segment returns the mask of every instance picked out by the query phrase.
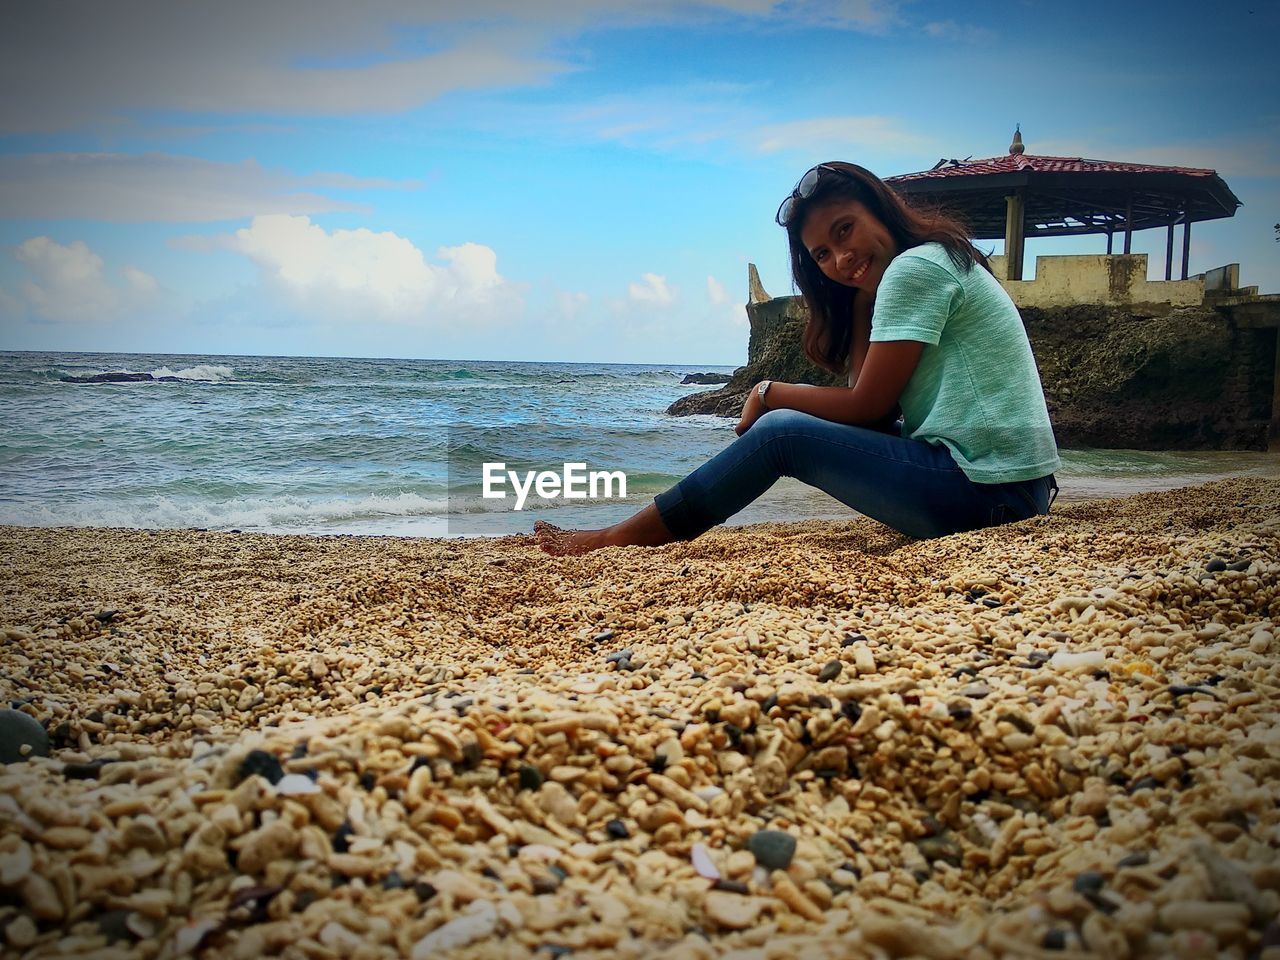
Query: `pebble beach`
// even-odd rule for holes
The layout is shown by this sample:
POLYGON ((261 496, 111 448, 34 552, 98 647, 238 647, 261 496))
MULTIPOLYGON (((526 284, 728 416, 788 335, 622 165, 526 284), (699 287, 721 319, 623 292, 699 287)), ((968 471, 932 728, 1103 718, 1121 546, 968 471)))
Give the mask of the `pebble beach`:
POLYGON ((1280 479, 1249 477, 1115 500, 1059 504, 1050 517, 930 541, 910 542, 868 519, 738 527, 662 548, 612 548, 574 559, 544 556, 528 535, 473 540, 286 536, 159 530, 0 527, 0 693, 0 936, 5 955, 28 957, 677 958, 1280 958, 1280 647, 1280 479))

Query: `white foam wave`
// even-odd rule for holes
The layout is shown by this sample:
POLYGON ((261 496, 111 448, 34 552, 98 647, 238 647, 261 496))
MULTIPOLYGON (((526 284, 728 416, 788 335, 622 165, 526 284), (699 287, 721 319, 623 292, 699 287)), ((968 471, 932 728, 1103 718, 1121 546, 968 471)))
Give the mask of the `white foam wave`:
POLYGON ((341 498, 315 499, 287 496, 271 498, 235 498, 223 501, 183 501, 164 496, 132 502, 108 501, 87 501, 37 505, 17 503, 0 503, 0 524, 26 526, 119 527, 142 529, 206 528, 218 530, 237 529, 265 532, 338 532, 339 527, 390 518, 438 517, 447 513, 448 502, 446 497, 425 497, 415 493, 403 492, 393 495, 371 495, 349 499, 341 498))
POLYGON ((181 369, 176 372, 165 366, 150 372, 154 378, 173 377, 178 379, 205 382, 221 382, 234 379, 234 369, 228 366, 216 365, 199 365, 181 369))

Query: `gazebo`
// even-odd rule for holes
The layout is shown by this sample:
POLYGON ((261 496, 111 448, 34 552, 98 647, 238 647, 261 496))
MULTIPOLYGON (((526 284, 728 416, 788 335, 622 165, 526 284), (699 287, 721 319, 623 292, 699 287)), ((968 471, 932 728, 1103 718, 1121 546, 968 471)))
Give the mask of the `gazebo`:
POLYGON ((976 239, 1004 239, 1009 280, 1022 280, 1025 239, 1099 233, 1107 235, 1107 255, 1112 253, 1114 234, 1123 233, 1123 253, 1130 254, 1133 232, 1162 226, 1167 228, 1165 280, 1172 279, 1175 225, 1182 224, 1182 279, 1187 279, 1191 223, 1233 216, 1240 202, 1215 170, 1058 157, 1026 155, 1019 124, 1007 155, 983 160, 941 160, 929 170, 887 178, 886 182, 902 195, 936 205, 962 218, 976 239))

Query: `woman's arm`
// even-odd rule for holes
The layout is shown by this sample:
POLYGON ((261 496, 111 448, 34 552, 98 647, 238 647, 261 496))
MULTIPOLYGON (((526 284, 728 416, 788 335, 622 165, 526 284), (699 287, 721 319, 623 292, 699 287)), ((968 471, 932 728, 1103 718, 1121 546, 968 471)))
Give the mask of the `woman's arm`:
POLYGON ((874 302, 872 298, 860 294, 854 301, 853 320, 853 330, 851 343, 848 382, 849 387, 853 387, 864 364, 868 348, 874 302))
MULTIPOLYGON (((826 387, 776 382, 769 387, 767 397, 769 409, 794 409, 833 422, 857 425, 872 425, 884 420, 892 411, 915 370, 925 346, 924 342, 904 340, 870 343, 860 374, 853 387, 826 387)), ((740 435, 766 412, 758 397, 758 389, 752 388, 735 432, 740 435)))
POLYGON ((925 346, 923 342, 904 340, 871 343, 868 348, 858 376, 853 387, 819 387, 803 384, 775 383, 768 389, 767 402, 770 409, 786 408, 798 410, 833 422, 861 425, 873 424, 883 420, 892 412, 915 369, 925 346))

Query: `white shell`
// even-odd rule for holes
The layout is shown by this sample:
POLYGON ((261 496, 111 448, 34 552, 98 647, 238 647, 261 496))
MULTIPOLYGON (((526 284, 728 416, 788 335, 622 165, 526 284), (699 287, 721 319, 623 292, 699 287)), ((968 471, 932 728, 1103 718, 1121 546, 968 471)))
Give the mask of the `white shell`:
POLYGON ((706 846, 701 843, 696 843, 692 846, 691 857, 692 864, 699 875, 707 879, 714 880, 720 879, 721 874, 715 865, 706 846))
POLYGON ((318 784, 303 774, 287 774, 280 779, 275 786, 276 795, 291 796, 314 794, 321 792, 318 784))

